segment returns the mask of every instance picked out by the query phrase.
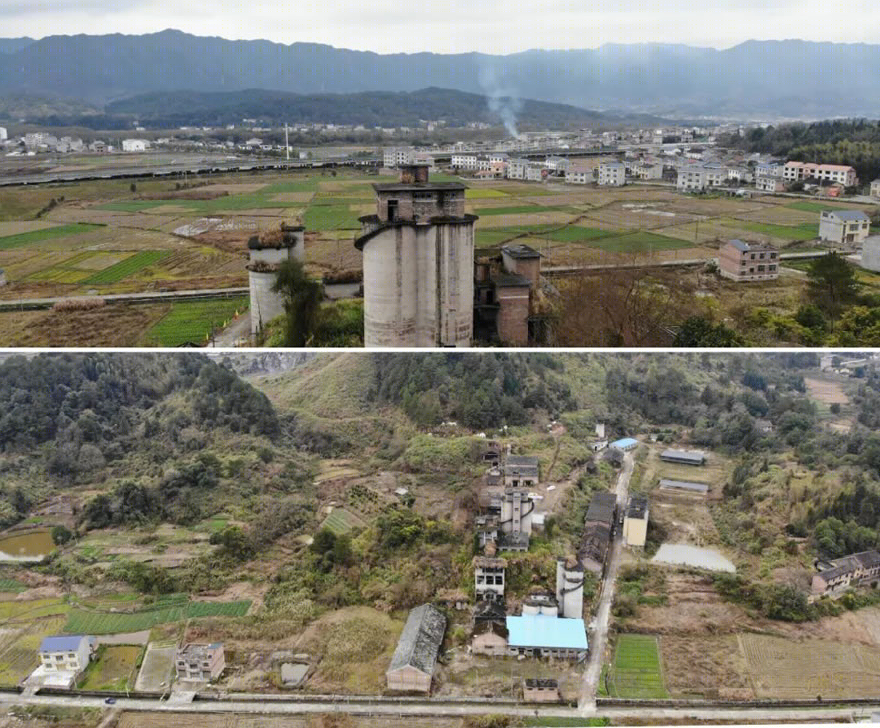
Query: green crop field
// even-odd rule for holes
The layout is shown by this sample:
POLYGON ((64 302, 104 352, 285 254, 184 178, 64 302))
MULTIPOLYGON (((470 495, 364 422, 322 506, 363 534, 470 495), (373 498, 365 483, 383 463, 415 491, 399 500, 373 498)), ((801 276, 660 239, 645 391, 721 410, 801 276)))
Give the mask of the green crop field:
MULTIPOLYGON (((808 212, 813 212, 820 213, 825 210, 846 208, 848 206, 843 202, 822 202, 801 201, 784 205, 788 208, 808 212)), ((855 209, 863 209, 859 207, 855 209)))
POLYGON ((541 236, 559 242, 580 242, 607 237, 616 233, 612 231, 575 225, 570 225, 544 234, 541 236))
POLYGON ((736 222, 737 227, 754 232, 762 233, 767 235, 792 241, 801 240, 810 240, 818 237, 818 224, 805 224, 794 226, 778 225, 738 220, 736 222))
POLYGON ((155 264, 169 255, 171 251, 142 251, 102 270, 81 282, 85 284, 107 284, 117 282, 147 267, 155 264))
POLYGON ((324 231, 344 229, 349 230, 358 230, 362 227, 358 219, 359 214, 352 210, 348 204, 325 204, 313 204, 307 209, 303 218, 303 224, 310 230, 324 231))
POLYGON ((103 645, 98 648, 97 657, 90 663, 83 676, 80 687, 85 690, 101 690, 122 692, 134 687, 135 671, 135 666, 140 655, 144 648, 139 645, 103 645))
POLYGON ((14 579, 0 579, 0 592, 5 593, 19 593, 29 588, 24 584, 14 579))
POLYGON ((202 301, 190 301, 173 304, 171 311, 156 323, 146 334, 147 342, 151 345, 167 347, 173 347, 188 343, 203 344, 214 328, 222 326, 234 317, 236 311, 241 312, 247 309, 249 300, 245 297, 230 298, 202 301))
POLYGON ((79 223, 65 225, 8 236, 0 237, 0 250, 11 249, 60 237, 73 236, 89 232, 104 227, 103 225, 79 223))
MULTIPOLYGON (((472 188, 474 187, 466 189, 466 199, 484 199, 506 197, 510 195, 506 192, 493 188, 472 188)), ((432 182, 434 179, 432 176, 432 182)))
POLYGON ((679 239, 668 237, 647 232, 637 232, 618 236, 609 236, 588 242, 589 246, 610 252, 625 253, 644 253, 662 250, 671 250, 689 248, 693 247, 693 243, 679 239))
POLYGON ((539 205, 521 205, 519 206, 497 207, 484 207, 475 209, 474 214, 481 216, 506 215, 515 214, 529 214, 545 212, 564 211, 568 211, 566 208, 558 206, 549 206, 543 207, 539 205))
POLYGON ((160 624, 183 621, 195 618, 220 616, 237 617, 244 616, 250 608, 250 600, 230 602, 190 602, 164 606, 158 604, 157 608, 130 613, 97 613, 74 608, 69 613, 64 632, 74 634, 111 634, 146 630, 160 624))
POLYGON ((0 621, 30 620, 51 615, 66 614, 70 607, 59 598, 47 598, 30 601, 8 601, 0 602, 0 621))
POLYGON ((356 528, 361 528, 365 526, 364 522, 359 518, 345 509, 339 508, 335 508, 324 520, 320 525, 319 530, 325 528, 329 529, 336 535, 342 535, 347 533, 356 528))
POLYGON ((613 697, 643 699, 664 699, 669 697, 664 685, 657 641, 655 637, 647 635, 621 634, 618 639, 612 664, 607 674, 608 694, 613 697))

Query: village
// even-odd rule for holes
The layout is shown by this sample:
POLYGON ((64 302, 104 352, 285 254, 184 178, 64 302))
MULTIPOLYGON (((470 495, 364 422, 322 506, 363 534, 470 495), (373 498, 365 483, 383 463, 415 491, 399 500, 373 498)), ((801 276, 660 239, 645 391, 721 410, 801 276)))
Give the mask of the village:
MULTIPOLYGON (((475 554, 468 566, 469 588, 438 591, 431 600, 410 610, 384 670, 382 695, 433 695, 439 698, 472 694, 497 699, 501 694, 527 704, 560 703, 594 706, 597 696, 665 697, 656 638, 611 632, 611 623, 621 621, 620 601, 633 573, 657 572, 647 583, 704 574, 733 574, 737 567, 717 547, 705 545, 705 503, 719 500, 720 477, 729 472, 726 459, 704 450, 664 444, 657 433, 610 440, 607 426, 599 422, 586 446, 594 457, 582 467, 606 472, 611 490, 596 490, 589 499, 578 538, 571 541, 549 541, 567 550, 552 557, 553 578, 543 583, 522 570, 536 539, 544 551, 550 535, 571 482, 550 484, 543 476, 539 457, 513 452, 511 443, 481 436, 481 460, 484 466, 472 527, 475 554), (645 552, 654 520, 659 518, 669 539, 645 552), (510 567, 519 571, 517 588, 510 588, 510 567), (635 671, 623 663, 635 659, 635 671)), ((57 634, 44 636, 37 647, 38 667, 20 683, 26 694, 71 690, 82 692, 85 681, 94 686, 96 670, 103 675, 111 652, 125 650, 141 653, 136 663, 125 663, 133 675, 125 680, 127 693, 180 696, 226 691, 242 682, 230 679, 223 642, 151 642, 149 647, 123 647, 130 635, 57 634)), ((815 562, 807 600, 836 600, 855 589, 875 589, 880 581, 880 553, 873 550, 815 562)), ((272 655, 278 688, 307 691, 314 668, 311 654, 281 649, 272 655)), ((355 516, 330 506, 326 522, 355 523, 355 516)), ((830 362, 825 365, 835 378, 848 366, 868 366, 868 361, 830 362)), ((113 703, 113 687, 81 694, 103 694, 113 703)), ((766 436, 774 428, 766 419, 757 425, 766 436)), ((560 423, 549 424, 557 438, 564 429, 560 423)), ((236 647, 235 664, 249 662, 236 647)), ((408 488, 397 488, 397 498, 409 498, 408 488)), ((827 688, 829 695, 842 688, 834 682, 827 688)))

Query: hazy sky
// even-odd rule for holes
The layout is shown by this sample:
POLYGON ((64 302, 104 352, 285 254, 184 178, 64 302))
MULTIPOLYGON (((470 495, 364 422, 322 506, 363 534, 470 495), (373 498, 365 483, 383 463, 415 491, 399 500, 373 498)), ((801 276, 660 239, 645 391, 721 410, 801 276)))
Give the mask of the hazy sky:
POLYGON ((880 2, 876 0, 696 0, 476 0, 298 0, 244 3, 239 0, 176 0, 0 0, 0 37, 70 34, 142 33, 174 28, 199 35, 215 35, 233 39, 263 38, 284 43, 303 41, 380 52, 481 52, 504 54, 535 48, 591 48, 607 43, 662 42, 726 48, 748 39, 775 39, 798 38, 820 41, 880 43, 880 2))

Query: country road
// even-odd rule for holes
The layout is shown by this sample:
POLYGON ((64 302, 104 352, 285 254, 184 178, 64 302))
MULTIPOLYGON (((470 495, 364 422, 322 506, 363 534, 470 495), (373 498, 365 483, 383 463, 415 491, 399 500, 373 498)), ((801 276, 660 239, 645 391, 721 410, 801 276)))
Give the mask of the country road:
MULTIPOLYGON (((579 703, 579 707, 583 715, 594 715, 596 708, 596 695, 602 667, 605 657, 610 617, 623 548, 622 537, 619 529, 615 528, 615 533, 602 584, 599 604, 595 619, 595 627, 590 637, 588 662, 584 675, 579 703)), ((626 508, 629 483, 634 467, 634 459, 632 453, 625 453, 623 467, 618 477, 615 491, 618 509, 626 508)))
MULTIPOLYGON (((880 706, 801 708, 703 708, 699 707, 671 708, 644 707, 640 708, 597 708, 585 713, 580 709, 560 706, 496 705, 489 703, 460 704, 427 699, 399 704, 357 701, 334 702, 320 701, 283 701, 277 700, 249 701, 230 699, 189 702, 164 701, 157 699, 132 699, 121 697, 114 702, 113 709, 125 712, 157 712, 203 714, 301 715, 331 713, 363 715, 454 717, 499 714, 513 716, 555 718, 605 717, 618 722, 650 720, 659 723, 698 721, 727 721, 735 723, 758 722, 790 722, 813 723, 820 721, 850 722, 855 718, 869 717, 880 706)), ((3 693, 0 697, 0 706, 22 705, 88 708, 108 708, 102 698, 71 696, 31 696, 3 693)))

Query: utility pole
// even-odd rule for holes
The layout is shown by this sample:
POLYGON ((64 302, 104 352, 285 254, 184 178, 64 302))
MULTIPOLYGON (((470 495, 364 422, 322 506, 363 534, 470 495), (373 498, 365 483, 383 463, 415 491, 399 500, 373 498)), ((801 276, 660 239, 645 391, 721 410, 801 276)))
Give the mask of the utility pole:
POLYGON ((285 121, 285 143, 286 159, 289 167, 290 156, 289 149, 288 125, 285 121))

